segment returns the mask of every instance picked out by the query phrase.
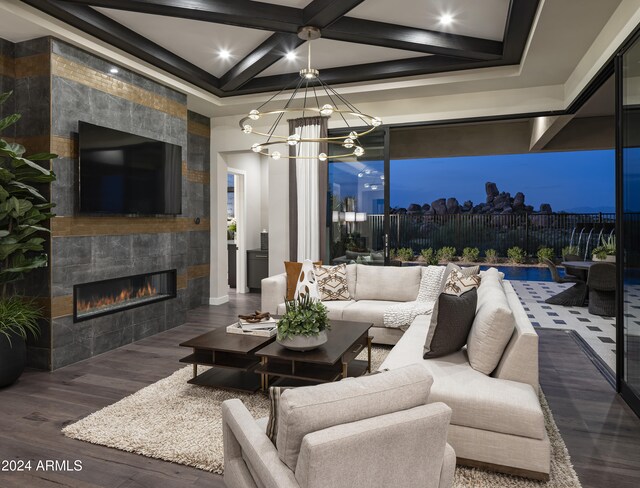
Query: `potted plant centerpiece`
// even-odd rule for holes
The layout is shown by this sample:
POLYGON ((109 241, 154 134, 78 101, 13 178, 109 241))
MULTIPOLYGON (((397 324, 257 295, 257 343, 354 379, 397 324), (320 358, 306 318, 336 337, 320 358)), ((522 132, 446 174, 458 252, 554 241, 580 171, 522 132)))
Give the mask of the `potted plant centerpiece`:
POLYGON ((306 294, 302 294, 292 300, 285 300, 285 312, 278 323, 277 342, 288 349, 303 351, 314 349, 327 342, 327 331, 330 327, 327 308, 319 301, 306 294))
POLYGON ((593 249, 592 258, 595 261, 599 261, 616 262, 616 241, 615 236, 611 235, 605 241, 604 237, 602 238, 601 245, 593 249))
MULTIPOLYGON (((49 210, 53 207, 34 185, 51 183, 55 178, 54 173, 33 161, 47 161, 58 156, 44 152, 25 157, 25 148, 20 144, 8 142, 0 137, 0 387, 9 386, 21 375, 26 363, 26 340, 28 335, 38 335, 38 320, 41 316, 41 309, 33 299, 28 299, 19 295, 19 283, 27 273, 37 268, 47 267, 48 261, 43 245, 46 240, 39 235, 50 232, 44 225, 52 216, 49 210)), ((0 120, 0 131, 20 120, 20 115, 12 114, 0 120)), ((11 92, 0 95, 0 105, 10 97, 11 92)))

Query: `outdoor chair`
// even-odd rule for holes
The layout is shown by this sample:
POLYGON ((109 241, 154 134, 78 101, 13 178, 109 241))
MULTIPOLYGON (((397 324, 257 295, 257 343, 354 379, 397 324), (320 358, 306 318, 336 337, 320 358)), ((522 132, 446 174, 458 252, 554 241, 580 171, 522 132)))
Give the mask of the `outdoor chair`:
MULTIPOLYGON (((565 266, 565 274, 573 276, 581 280, 586 282, 588 274, 588 270, 569 266, 565 266)), ((582 259, 579 255, 567 254, 563 256, 563 261, 582 261, 582 259)))
POLYGON ((615 316, 616 312, 616 266, 612 263, 596 263, 590 267, 587 284, 589 288, 589 313, 602 316, 615 316))
POLYGON ((562 277, 554 263, 550 259, 543 258, 543 262, 550 270, 553 280, 557 283, 576 283, 571 287, 566 289, 556 295, 545 300, 546 303, 551 304, 567 306, 584 306, 587 297, 588 289, 585 281, 575 276, 568 275, 562 277))

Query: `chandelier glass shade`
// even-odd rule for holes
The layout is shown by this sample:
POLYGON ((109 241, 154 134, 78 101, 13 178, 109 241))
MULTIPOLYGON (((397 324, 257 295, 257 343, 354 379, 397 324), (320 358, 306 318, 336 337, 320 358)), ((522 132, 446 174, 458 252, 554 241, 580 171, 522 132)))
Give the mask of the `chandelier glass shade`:
POLYGON ((264 103, 251 111, 239 121, 240 129, 246 134, 252 134, 262 140, 251 145, 252 151, 269 157, 275 160, 282 159, 313 159, 323 161, 330 159, 340 159, 364 156, 365 150, 359 139, 378 128, 382 123, 380 118, 363 113, 330 86, 323 82, 317 69, 311 68, 311 40, 320 37, 319 29, 312 27, 302 27, 297 36, 307 41, 308 54, 307 67, 300 70, 300 77, 284 87, 264 103), (309 118, 310 117, 339 117, 347 128, 355 128, 344 135, 312 138, 304 137, 298 132, 290 133, 287 119, 309 118), (321 148, 325 147, 326 152, 320 152, 316 155, 301 155, 299 149, 302 143, 319 143, 321 148), (280 94, 290 89, 294 90, 283 106, 276 100, 280 94), (329 156, 328 144, 341 146, 342 149, 333 150, 329 156))

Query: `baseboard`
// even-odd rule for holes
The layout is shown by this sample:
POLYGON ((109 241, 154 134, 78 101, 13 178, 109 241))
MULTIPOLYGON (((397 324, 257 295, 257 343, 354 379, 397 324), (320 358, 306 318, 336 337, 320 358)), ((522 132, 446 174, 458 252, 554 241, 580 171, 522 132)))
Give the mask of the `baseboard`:
POLYGON ((215 306, 224 304, 225 303, 229 302, 229 298, 228 294, 220 297, 210 297, 209 300, 209 305, 215 306))

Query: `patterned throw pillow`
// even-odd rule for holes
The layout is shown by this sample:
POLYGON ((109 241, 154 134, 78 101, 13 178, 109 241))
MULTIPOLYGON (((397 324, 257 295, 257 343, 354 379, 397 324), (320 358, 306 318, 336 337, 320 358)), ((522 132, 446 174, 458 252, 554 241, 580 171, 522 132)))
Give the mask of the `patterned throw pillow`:
POLYGON ((478 287, 481 280, 480 276, 477 274, 466 276, 461 272, 457 270, 452 270, 444 286, 443 293, 450 295, 454 295, 459 296, 470 290, 478 287))
POLYGON ((319 294, 321 301, 345 301, 351 299, 348 289, 347 283, 346 264, 342 264, 335 266, 315 266, 315 272, 319 294))

